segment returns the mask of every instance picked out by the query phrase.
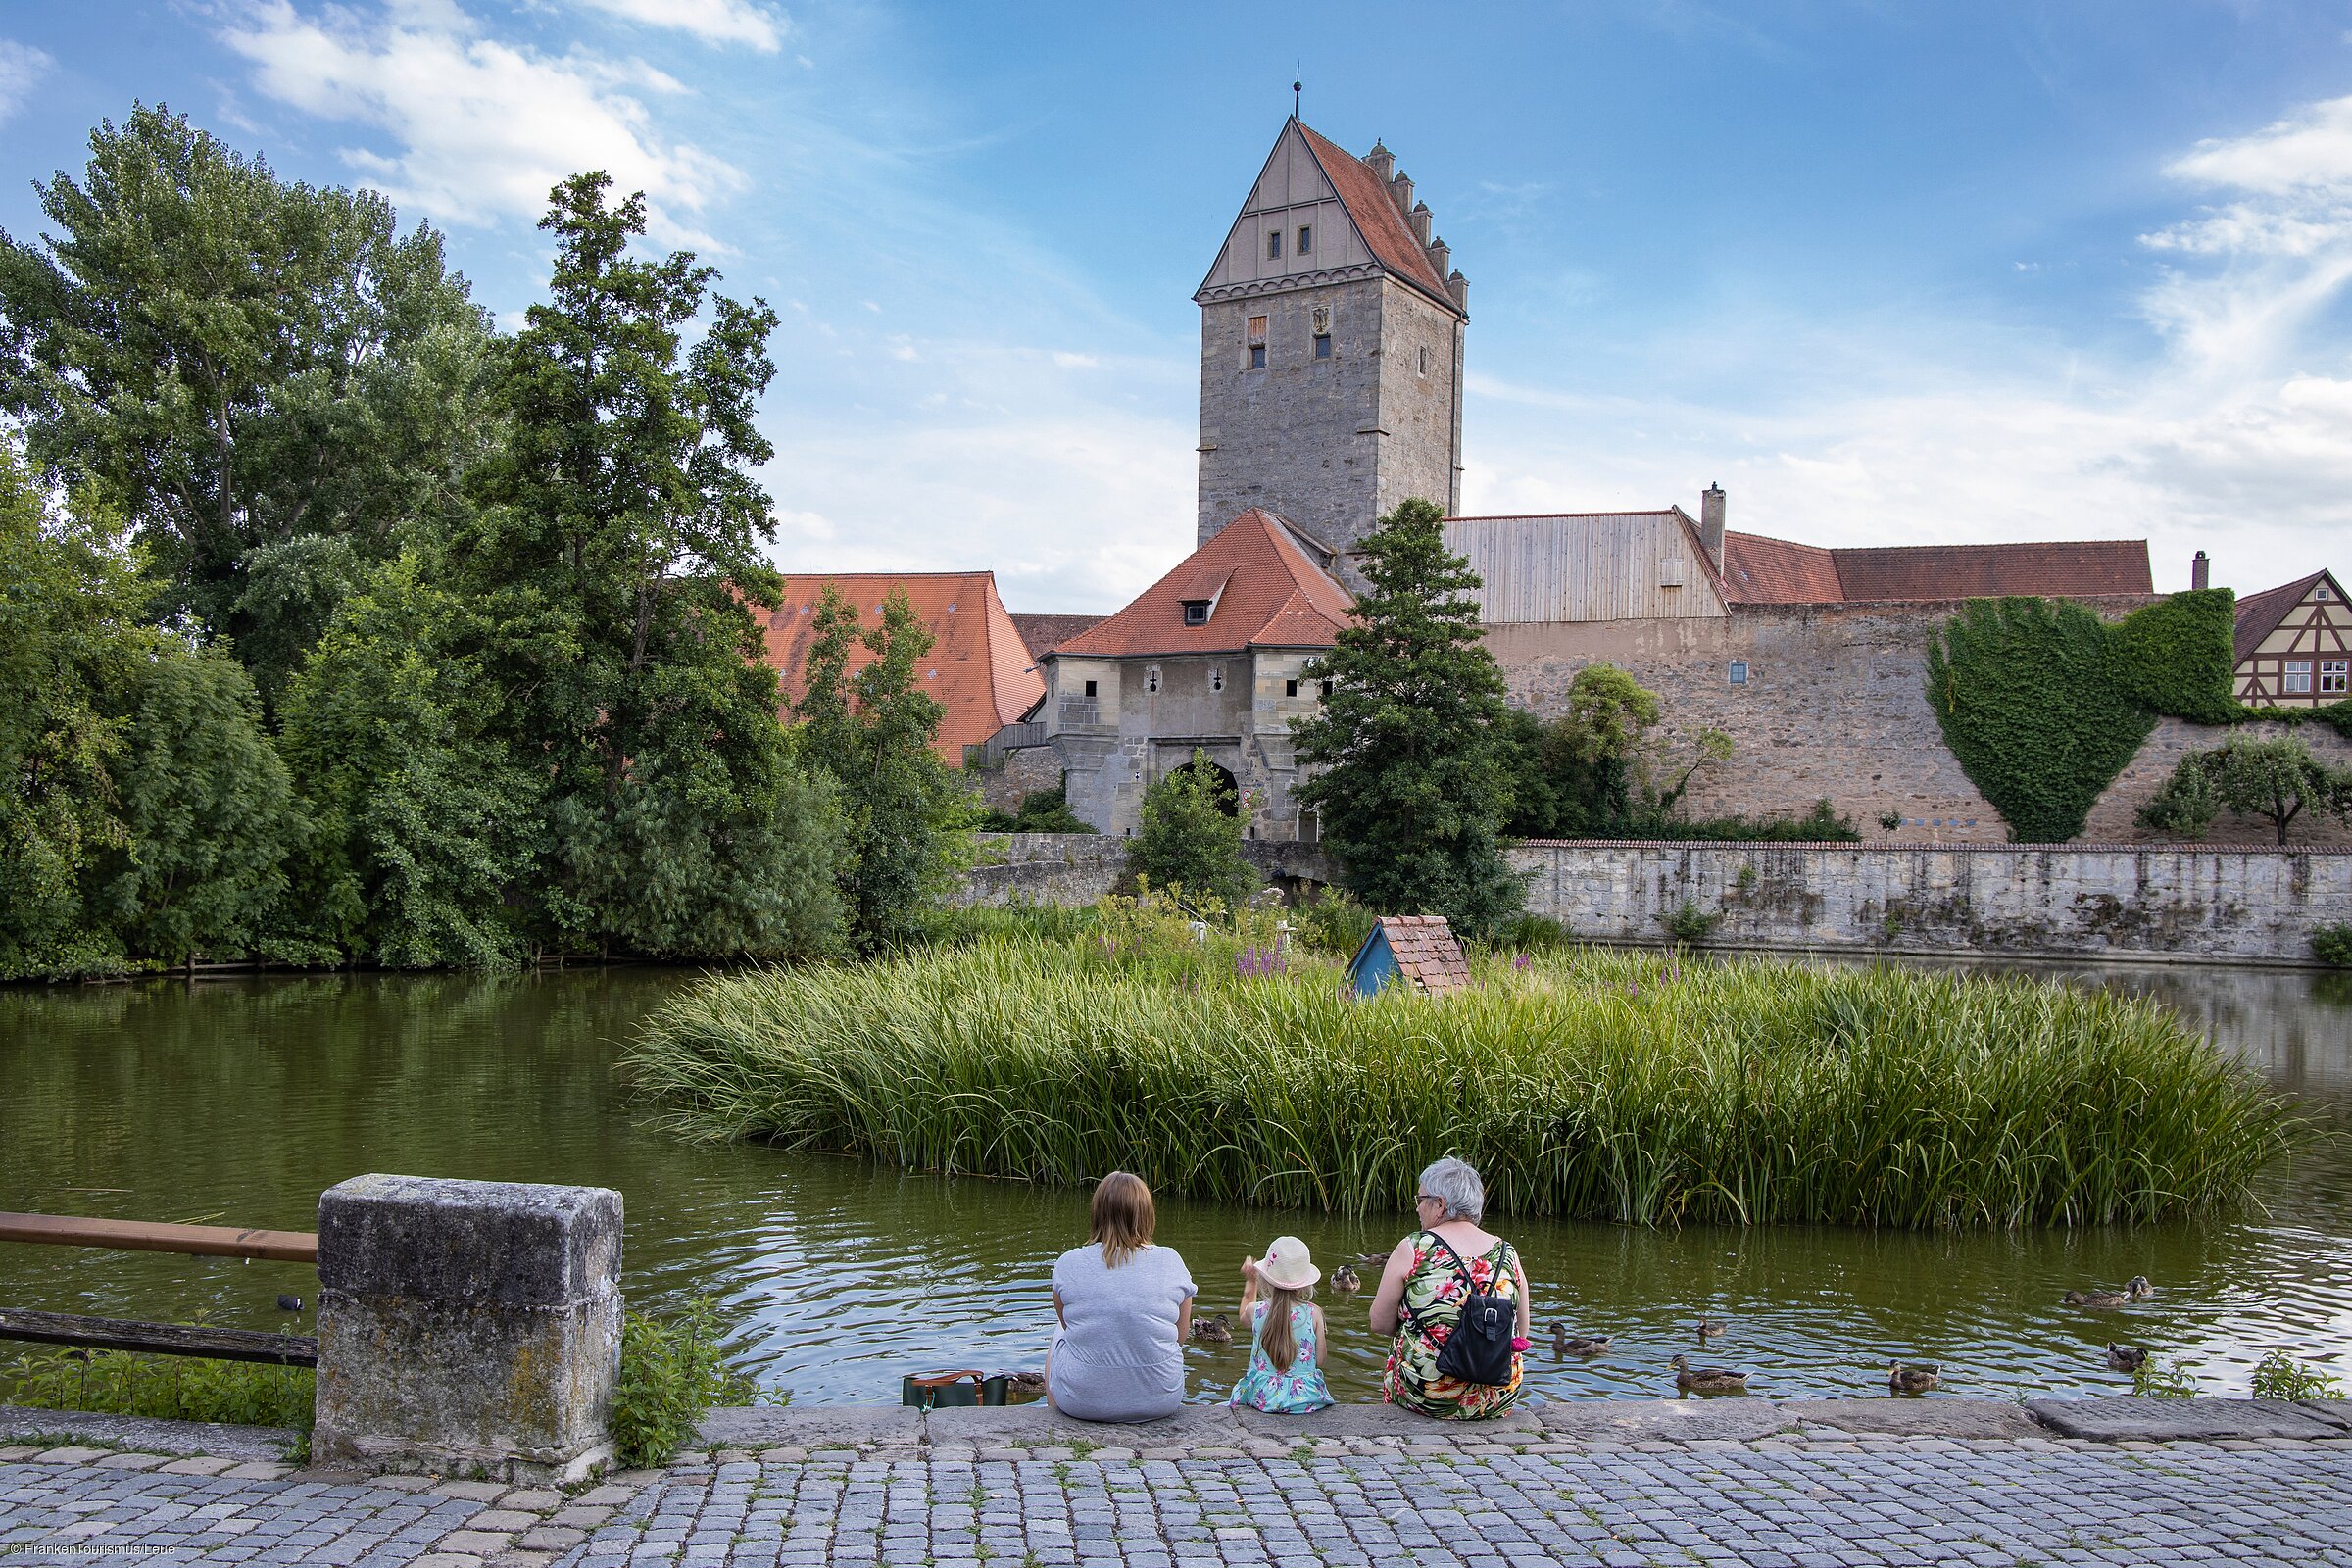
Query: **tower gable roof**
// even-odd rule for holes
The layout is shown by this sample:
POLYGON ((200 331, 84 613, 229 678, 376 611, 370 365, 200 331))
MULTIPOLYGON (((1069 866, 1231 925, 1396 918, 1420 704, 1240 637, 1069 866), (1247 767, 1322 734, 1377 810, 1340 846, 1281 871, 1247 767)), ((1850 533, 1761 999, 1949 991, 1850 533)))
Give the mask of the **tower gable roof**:
POLYGON ((1196 303, 1384 274, 1397 278, 1459 316, 1460 308, 1381 179, 1363 162, 1294 118, 1287 121, 1216 261, 1195 296, 1196 303), (1304 257, 1295 253, 1296 220, 1322 212, 1315 251, 1304 257), (1259 237, 1269 215, 1283 214, 1279 228, 1285 235, 1285 256, 1264 257, 1259 237), (1344 235, 1333 235, 1333 221, 1346 225, 1344 235))
POLYGON ((1317 648, 1334 646, 1338 632, 1352 619, 1353 597, 1316 564, 1282 519, 1258 508, 1242 514, 1121 611, 1055 648, 1048 658, 1237 653, 1259 647, 1317 648), (1207 623, 1187 626, 1182 610, 1187 599, 1199 601, 1198 587, 1223 579, 1207 623))

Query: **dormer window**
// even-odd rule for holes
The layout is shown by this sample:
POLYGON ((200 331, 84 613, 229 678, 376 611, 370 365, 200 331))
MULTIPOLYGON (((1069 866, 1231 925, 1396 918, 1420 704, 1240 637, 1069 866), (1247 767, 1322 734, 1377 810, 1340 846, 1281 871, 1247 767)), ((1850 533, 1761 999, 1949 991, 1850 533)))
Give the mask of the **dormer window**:
POLYGON ((1188 600, 1182 602, 1183 623, 1187 626, 1201 626, 1207 624, 1210 615, 1211 602, 1206 600, 1188 600))

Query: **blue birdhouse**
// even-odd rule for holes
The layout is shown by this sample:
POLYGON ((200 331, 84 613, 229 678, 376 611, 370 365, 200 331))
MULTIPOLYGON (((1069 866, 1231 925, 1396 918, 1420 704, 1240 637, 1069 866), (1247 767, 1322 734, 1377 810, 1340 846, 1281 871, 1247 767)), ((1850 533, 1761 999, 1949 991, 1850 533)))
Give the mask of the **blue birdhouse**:
POLYGON ((1349 963, 1349 984, 1359 997, 1373 997, 1390 985, 1400 983, 1423 995, 1448 994, 1468 983, 1467 960, 1445 916, 1381 916, 1349 963))

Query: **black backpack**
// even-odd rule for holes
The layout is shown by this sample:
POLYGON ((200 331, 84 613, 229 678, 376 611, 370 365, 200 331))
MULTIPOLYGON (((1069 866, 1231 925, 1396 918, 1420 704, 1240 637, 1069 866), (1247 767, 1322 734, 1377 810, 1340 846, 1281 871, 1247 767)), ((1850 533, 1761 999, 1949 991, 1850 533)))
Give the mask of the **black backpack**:
MULTIPOLYGON (((1432 1230, 1431 1236, 1460 1269, 1469 1293, 1462 1301, 1458 1320, 1441 1348, 1437 1361, 1437 1371, 1463 1383, 1501 1387, 1511 1384, 1518 1304, 1511 1298, 1477 1292, 1469 1266, 1449 1245, 1432 1230)), ((1501 1266, 1507 1268, 1512 1258, 1506 1244, 1501 1266)))

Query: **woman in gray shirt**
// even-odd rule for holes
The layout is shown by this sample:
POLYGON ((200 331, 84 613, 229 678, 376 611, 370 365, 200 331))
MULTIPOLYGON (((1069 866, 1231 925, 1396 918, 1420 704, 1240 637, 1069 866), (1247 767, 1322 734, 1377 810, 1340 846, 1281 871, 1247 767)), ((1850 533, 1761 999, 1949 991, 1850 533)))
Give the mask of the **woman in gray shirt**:
POLYGON ((1058 1325, 1047 1361, 1048 1401, 1062 1414, 1091 1421, 1144 1421, 1175 1414, 1183 1402, 1183 1344, 1189 1338, 1196 1287, 1180 1255, 1152 1244, 1156 1215, 1148 1186, 1134 1174, 1116 1171, 1102 1178, 1092 1197, 1089 1244, 1060 1255, 1053 1274, 1053 1294, 1058 1325))

